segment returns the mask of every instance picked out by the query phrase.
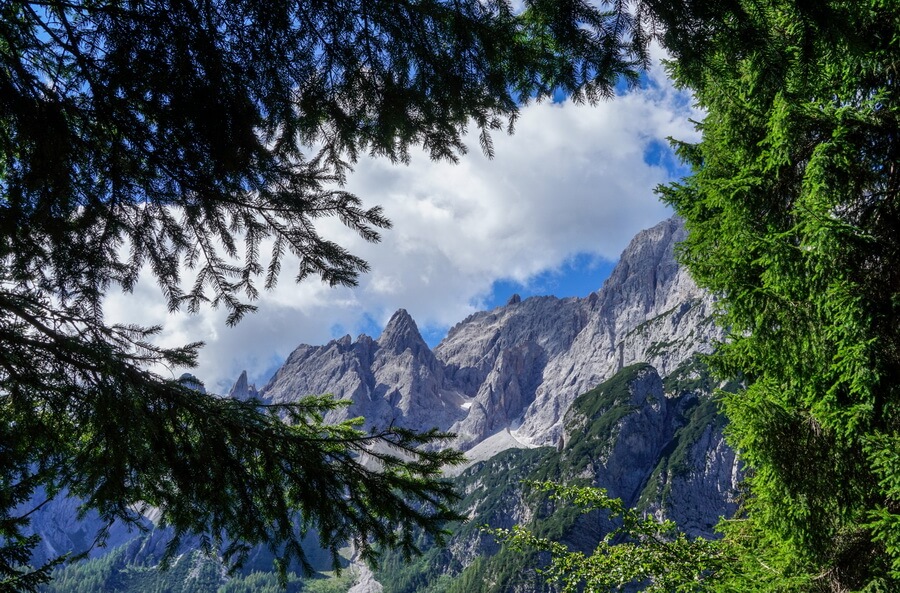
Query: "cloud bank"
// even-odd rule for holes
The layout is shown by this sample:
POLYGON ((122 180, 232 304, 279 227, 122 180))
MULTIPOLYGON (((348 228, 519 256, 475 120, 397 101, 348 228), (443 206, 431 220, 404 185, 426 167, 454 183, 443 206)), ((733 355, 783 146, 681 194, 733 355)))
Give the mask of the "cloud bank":
MULTIPOLYGON (((689 118, 700 119, 688 95, 674 88, 658 67, 651 71, 645 86, 594 106, 565 103, 543 103, 524 106, 513 137, 499 132, 494 137, 495 159, 483 157, 474 133, 469 141, 470 152, 456 164, 430 161, 424 153, 413 151, 410 165, 394 165, 383 159, 362 159, 348 179, 347 189, 361 197, 367 205, 381 205, 394 224, 378 245, 367 244, 336 221, 322 221, 320 231, 369 261, 372 269, 354 289, 328 287, 315 280, 295 284, 288 260, 277 288, 262 295, 257 314, 247 316, 236 328, 225 327, 225 312, 206 309, 196 315, 168 314, 157 288, 149 278, 141 282, 133 294, 111 294, 107 302, 108 320, 164 325, 160 343, 169 347, 199 340, 206 343, 194 373, 213 391, 224 393, 243 369, 260 385, 299 343, 319 344, 344 334, 377 333, 396 308, 407 308, 423 329, 439 332, 484 307, 497 280, 525 283, 539 274, 561 268, 577 254, 614 261, 633 235, 670 215, 652 191, 678 174, 665 143, 667 137, 690 140, 697 137, 689 118)), ((172 369, 176 376, 186 369, 172 369)))

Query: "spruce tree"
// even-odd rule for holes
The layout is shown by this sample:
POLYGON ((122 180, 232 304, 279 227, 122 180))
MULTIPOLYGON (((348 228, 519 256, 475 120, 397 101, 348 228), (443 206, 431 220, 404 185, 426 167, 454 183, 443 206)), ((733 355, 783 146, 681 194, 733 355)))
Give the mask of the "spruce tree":
MULTIPOLYGON (((581 557, 523 531, 501 536, 555 553, 551 573, 574 591, 585 585, 605 591, 619 590, 618 576, 637 574, 640 588, 729 592, 884 592, 900 590, 900 137, 900 6, 895 0, 838 1, 768 0, 648 0, 643 6, 657 22, 675 82, 690 90, 707 116, 698 125, 703 140, 696 144, 673 142, 692 172, 684 180, 659 189, 662 197, 685 221, 689 233, 680 254, 695 280, 716 295, 720 321, 729 337, 709 361, 724 379, 740 378, 747 389, 720 395, 730 443, 738 450, 746 474, 740 516, 720 522, 721 541, 686 543, 690 555, 671 555, 657 563, 658 542, 633 532, 643 547, 598 548, 595 557, 581 557)), ((672 533, 662 549, 677 550, 685 541, 672 533)))
MULTIPOLYGON (((665 33, 676 80, 690 88, 708 115, 700 125, 702 142, 678 147, 694 173, 661 193, 685 219, 689 233, 681 256, 698 282, 720 296, 721 321, 731 334, 715 361, 722 374, 745 377, 747 390, 721 396, 731 439, 746 467, 748 488, 744 521, 724 525, 727 533, 761 558, 746 561, 761 573, 760 561, 785 578, 761 590, 888 591, 900 587, 900 480, 900 230, 900 78, 900 11, 896 2, 877 0, 862 2, 765 0, 690 4, 665 33)), ((757 590, 752 576, 730 590, 757 590)))

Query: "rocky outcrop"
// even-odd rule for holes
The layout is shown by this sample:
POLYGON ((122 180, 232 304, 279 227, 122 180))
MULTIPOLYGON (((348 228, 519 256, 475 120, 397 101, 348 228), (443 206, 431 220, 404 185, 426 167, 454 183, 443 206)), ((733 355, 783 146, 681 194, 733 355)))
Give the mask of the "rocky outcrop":
POLYGON ((598 387, 578 397, 565 417, 562 456, 571 473, 590 478, 595 485, 605 488, 612 497, 619 498, 629 506, 648 511, 660 518, 673 519, 688 535, 711 537, 713 527, 721 516, 730 516, 735 511, 735 496, 740 475, 735 453, 725 442, 723 433, 724 423, 712 399, 712 391, 720 386, 711 381, 701 363, 695 359, 683 365, 664 384, 654 366, 640 363, 626 367, 598 387), (684 378, 698 369, 702 371, 704 377, 684 378))
POLYGON ((685 533, 712 537, 714 528, 721 518, 732 516, 737 508, 737 494, 741 476, 740 467, 734 450, 726 444, 720 429, 709 424, 696 440, 690 443, 688 456, 683 467, 669 473, 663 481, 649 484, 661 495, 648 505, 648 509, 659 517, 673 520, 685 533))
POLYGON ((590 318, 567 349, 549 361, 543 371, 543 380, 537 390, 534 403, 526 410, 518 434, 537 443, 554 443, 561 437, 562 418, 576 396, 592 388, 624 367, 637 362, 649 362, 664 376, 695 352, 711 350, 712 342, 722 334, 711 321, 711 298, 697 287, 684 269, 678 266, 674 254, 675 245, 685 237, 682 222, 673 218, 637 235, 623 253, 614 271, 593 300, 590 318))
POLYGON ((542 386, 547 381, 544 372, 548 364, 568 352, 577 337, 590 320, 592 299, 543 297, 534 297, 487 312, 476 313, 451 329, 447 336, 435 349, 436 356, 446 365, 447 375, 465 393, 476 399, 467 416, 450 428, 459 435, 458 446, 467 449, 502 429, 518 429, 528 409, 533 406, 542 386))
POLYGON ((247 372, 243 371, 229 392, 228 396, 235 399, 242 400, 254 399, 260 397, 255 385, 249 384, 247 372))
POLYGON ((664 396, 662 382, 655 369, 646 363, 625 368, 611 380, 579 397, 566 416, 563 450, 570 464, 577 467, 583 466, 583 472, 590 475, 594 483, 606 488, 611 496, 621 499, 631 506, 635 503, 672 432, 667 424, 667 402, 664 396))

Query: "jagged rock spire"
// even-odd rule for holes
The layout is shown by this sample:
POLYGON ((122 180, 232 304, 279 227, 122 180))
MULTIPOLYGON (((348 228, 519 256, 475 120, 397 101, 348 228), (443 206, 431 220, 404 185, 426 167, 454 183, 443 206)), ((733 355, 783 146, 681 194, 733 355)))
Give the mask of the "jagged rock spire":
POLYGON ((387 324, 378 341, 380 348, 393 354, 400 354, 409 348, 415 356, 424 350, 428 350, 428 346, 422 337, 414 320, 406 310, 401 308, 396 311, 387 324))
POLYGON ((259 395, 255 386, 249 384, 246 370, 244 370, 234 384, 229 393, 229 397, 240 400, 246 400, 259 395))

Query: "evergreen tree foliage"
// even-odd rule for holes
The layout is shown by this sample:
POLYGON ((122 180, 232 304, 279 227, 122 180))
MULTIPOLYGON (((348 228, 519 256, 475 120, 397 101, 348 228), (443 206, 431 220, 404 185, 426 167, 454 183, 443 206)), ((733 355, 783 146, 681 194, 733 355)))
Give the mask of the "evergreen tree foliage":
POLYGON ((678 146, 682 156, 693 166, 693 175, 661 192, 685 220, 690 232, 681 256, 698 282, 720 296, 721 321, 731 334, 714 363, 723 375, 745 377, 748 389, 722 398, 731 438, 748 469, 745 523, 725 525, 726 538, 740 538, 751 552, 779 550, 779 562, 766 566, 786 579, 771 585, 731 590, 887 591, 900 589, 900 256, 900 100, 900 5, 886 0, 802 2, 796 0, 679 3, 665 36, 676 80, 691 89, 706 112, 700 144, 678 146))
POLYGON ((691 540, 678 531, 671 521, 658 521, 624 505, 621 500, 609 497, 604 489, 575 486, 564 486, 548 482, 532 484, 540 491, 551 493, 551 499, 567 501, 584 513, 599 511, 606 513, 619 527, 607 533, 591 554, 571 550, 564 544, 549 538, 540 537, 518 525, 510 529, 488 529, 492 534, 515 550, 548 552, 551 557, 548 567, 539 571, 549 582, 558 585, 560 593, 595 592, 617 592, 633 590, 637 586, 649 593, 682 593, 698 591, 708 576, 717 572, 726 559, 716 542, 698 538, 691 540))
POLYGON ((459 457, 422 448, 443 437, 388 428, 374 435, 360 433, 353 422, 327 427, 321 417, 336 404, 322 396, 279 408, 203 395, 155 373, 154 368, 192 365, 199 344, 164 350, 151 342, 160 328, 112 325, 104 321, 103 298, 112 289, 132 290, 144 269, 156 280, 170 310, 224 306, 231 324, 251 310, 260 286, 273 287, 287 252, 298 257, 297 280, 316 276, 330 284, 353 284, 365 261, 317 233, 315 220, 333 216, 371 242, 390 224, 378 207, 368 208, 340 187, 356 158, 367 153, 405 162, 413 145, 421 145, 433 158, 454 159, 465 150, 461 136, 470 125, 480 130, 481 149, 491 155, 491 131, 513 127, 520 105, 562 91, 583 102, 610 96, 621 77, 633 82, 647 60, 648 16, 618 1, 599 9, 581 0, 532 0, 516 15, 505 0, 40 0, 0 2, 0 467, 1 587, 22 588, 21 551, 32 543, 19 538, 28 509, 18 507, 41 485, 51 494, 65 487, 108 520, 134 521, 137 509, 153 505, 176 534, 203 533, 230 558, 255 543, 267 543, 283 558, 304 558, 297 540, 304 527, 314 527, 333 553, 345 539, 357 539, 369 555, 372 540, 414 551, 409 529, 417 525, 438 536, 442 522, 457 515, 449 508, 454 493, 437 478, 440 466, 459 457))

